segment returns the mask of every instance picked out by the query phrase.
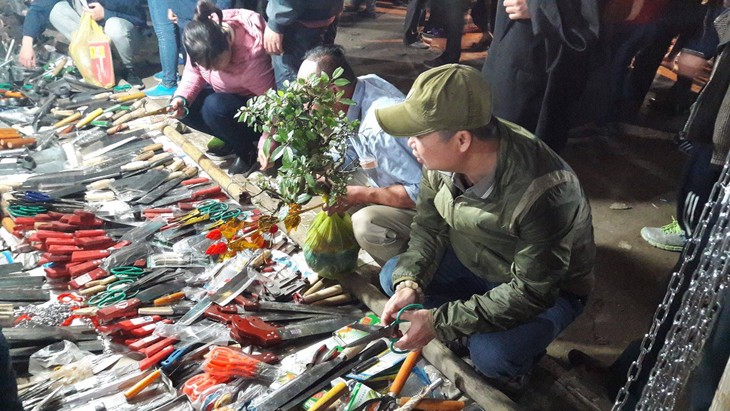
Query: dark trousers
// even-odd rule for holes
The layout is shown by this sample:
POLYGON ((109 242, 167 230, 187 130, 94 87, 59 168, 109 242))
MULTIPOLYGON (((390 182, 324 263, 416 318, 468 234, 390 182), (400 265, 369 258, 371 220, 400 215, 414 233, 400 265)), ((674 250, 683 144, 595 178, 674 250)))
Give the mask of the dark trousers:
POLYGON ((405 45, 408 45, 417 41, 418 39, 418 28, 425 19, 426 9, 426 0, 412 0, 408 3, 406 17, 404 23, 404 36, 403 40, 405 45))
POLYGON ((284 32, 283 47, 283 53, 279 55, 271 55, 274 71, 277 89, 284 89, 284 81, 292 82, 296 79, 299 68, 303 61, 305 53, 314 47, 333 43, 336 35, 336 22, 327 27, 317 28, 309 28, 297 23, 295 23, 285 28, 284 32))
POLYGON ((244 123, 235 118, 238 109, 246 104, 248 98, 235 94, 214 92, 211 88, 205 88, 191 104, 188 116, 183 119, 183 123, 193 128, 221 139, 239 156, 247 156, 254 152, 260 135, 244 123))
MULTIPOLYGON (((544 354, 547 347, 584 309, 584 303, 574 296, 560 294, 554 305, 531 319, 510 329, 488 333, 477 333, 470 336, 468 345, 471 359, 479 372, 490 378, 507 379, 527 373, 544 354)), ((484 294, 501 284, 490 282, 476 275, 463 265, 450 247, 444 255, 431 282, 425 289, 427 308, 434 308, 451 301, 466 300, 476 294, 484 294)), ((394 293, 392 275, 397 263, 399 255, 388 261, 383 267, 380 274, 381 287, 391 297, 394 293)))
POLYGON ((444 51, 440 57, 448 63, 458 63, 461 55, 461 41, 463 33, 464 19, 464 6, 462 0, 434 0, 431 5, 431 10, 432 14, 440 16, 440 20, 443 22, 446 33, 446 46, 444 51))
POLYGON ((0 409, 7 411, 23 411, 22 403, 18 400, 17 391, 17 386, 9 352, 9 344, 0 330, 0 409))
POLYGON ((712 192, 712 188, 719 177, 721 172, 720 168, 712 166, 711 161, 713 150, 713 146, 708 144, 694 143, 684 174, 684 182, 680 188, 677 203, 677 215, 678 221, 687 235, 691 235, 693 230, 696 228, 700 220, 702 212, 712 192))

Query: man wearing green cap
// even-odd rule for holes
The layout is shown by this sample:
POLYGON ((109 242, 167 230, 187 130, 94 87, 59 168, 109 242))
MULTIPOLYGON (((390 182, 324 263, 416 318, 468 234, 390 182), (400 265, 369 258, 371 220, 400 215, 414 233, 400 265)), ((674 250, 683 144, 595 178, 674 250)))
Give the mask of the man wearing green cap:
POLYGON ((434 338, 446 341, 467 339, 472 361, 478 370, 498 383, 510 384, 521 378, 543 354, 549 343, 582 312, 593 282, 592 272, 595 254, 590 207, 574 172, 557 154, 526 130, 492 116, 490 87, 476 69, 453 63, 426 71, 417 78, 404 103, 376 110, 376 117, 383 130, 394 136, 410 136, 409 145, 425 168, 407 251, 387 262, 381 271, 380 280, 384 290, 390 295, 382 316, 386 324, 392 322, 399 311, 408 304, 423 302, 435 308, 405 311, 401 318, 412 322, 409 330, 395 345, 402 349, 418 349, 434 338))

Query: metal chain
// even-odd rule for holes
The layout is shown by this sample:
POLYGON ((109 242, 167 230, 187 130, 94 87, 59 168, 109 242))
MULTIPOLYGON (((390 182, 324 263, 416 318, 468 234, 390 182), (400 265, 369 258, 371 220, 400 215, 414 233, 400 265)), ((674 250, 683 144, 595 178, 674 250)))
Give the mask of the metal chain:
POLYGON ((730 258, 730 233, 728 222, 730 211, 730 154, 703 210, 699 223, 682 252, 680 269, 672 273, 667 291, 656 311, 649 331, 643 338, 638 357, 629 368, 625 385, 618 392, 612 411, 622 411, 629 396, 629 389, 639 376, 645 356, 651 351, 656 341, 658 331, 667 319, 670 307, 687 275, 691 275, 690 285, 684 296, 679 310, 673 319, 672 325, 663 344, 637 406, 637 410, 673 410, 677 396, 700 358, 701 351, 719 311, 720 299, 724 290, 730 282, 730 258), (699 264, 693 273, 688 273, 688 263, 699 257, 699 264), (708 242, 702 250, 699 245, 709 229, 708 242), (711 228, 710 221, 714 215, 717 219, 711 228))

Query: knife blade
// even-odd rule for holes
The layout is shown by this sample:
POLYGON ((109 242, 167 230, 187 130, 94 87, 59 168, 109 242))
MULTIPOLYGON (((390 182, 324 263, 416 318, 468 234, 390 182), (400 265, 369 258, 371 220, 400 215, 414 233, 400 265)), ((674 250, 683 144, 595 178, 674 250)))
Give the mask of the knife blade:
POLYGON ((276 327, 265 322, 260 318, 253 316, 244 317, 232 316, 231 334, 236 337, 236 340, 242 343, 250 343, 262 347, 269 347, 287 341, 320 334, 328 333, 336 330, 350 323, 350 318, 332 318, 299 323, 280 327, 276 327))
POLYGON ((161 207, 163 206, 188 200, 194 200, 194 199, 210 195, 217 194, 221 192, 221 187, 216 185, 217 186, 206 187, 201 189, 195 190, 189 190, 186 192, 178 195, 165 197, 155 202, 150 206, 153 208, 161 207))
MULTIPOLYGON (((181 325, 190 325, 206 311, 215 301, 220 305, 226 305, 237 295, 232 295, 231 287, 236 287, 235 284, 244 283, 249 281, 249 275, 248 268, 251 263, 262 252, 258 251, 247 261, 239 272, 234 276, 220 289, 211 295, 207 295, 200 300, 193 308, 180 319, 176 322, 181 325), (227 298, 222 298, 225 292, 227 298), (222 304, 217 301, 225 301, 228 300, 222 304), (228 287, 232 282, 235 285, 228 287)), ((226 266, 221 264, 217 275, 226 266)))
MULTIPOLYGON (((147 194, 136 200, 135 204, 149 204, 160 198, 171 190, 179 185, 187 186, 186 181, 196 175, 198 170, 196 167, 188 167, 183 171, 181 176, 172 179, 162 184, 147 194)), ((197 181, 201 181, 196 179, 191 179, 197 181)))
POLYGON ((308 313, 341 316, 354 317, 361 318, 361 313, 356 309, 346 309, 334 307, 315 306, 304 304, 262 301, 250 299, 242 296, 239 296, 233 300, 240 305, 247 312, 275 311, 308 313))
POLYGON ((382 340, 368 347, 359 354, 357 349, 352 349, 352 354, 345 351, 334 360, 315 365, 281 387, 262 397, 250 408, 254 411, 286 411, 296 406, 314 393, 325 387, 335 378, 346 374, 356 365, 378 354, 387 348, 387 344, 382 340))

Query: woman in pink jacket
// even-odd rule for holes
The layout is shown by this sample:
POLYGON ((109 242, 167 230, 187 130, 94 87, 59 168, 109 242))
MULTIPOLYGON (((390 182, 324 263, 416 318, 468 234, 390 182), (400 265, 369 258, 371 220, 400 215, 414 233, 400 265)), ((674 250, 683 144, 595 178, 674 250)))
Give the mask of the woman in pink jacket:
POLYGON ((247 174, 257 168, 255 145, 259 136, 254 130, 234 118, 237 111, 251 97, 263 94, 269 89, 274 87, 274 76, 270 57, 263 48, 263 34, 266 24, 260 15, 250 10, 236 9, 221 11, 209 0, 203 0, 198 3, 194 19, 187 26, 184 33, 184 42, 188 57, 181 81, 170 103, 170 112, 189 126, 219 138, 238 156, 229 170, 230 174, 247 174))

